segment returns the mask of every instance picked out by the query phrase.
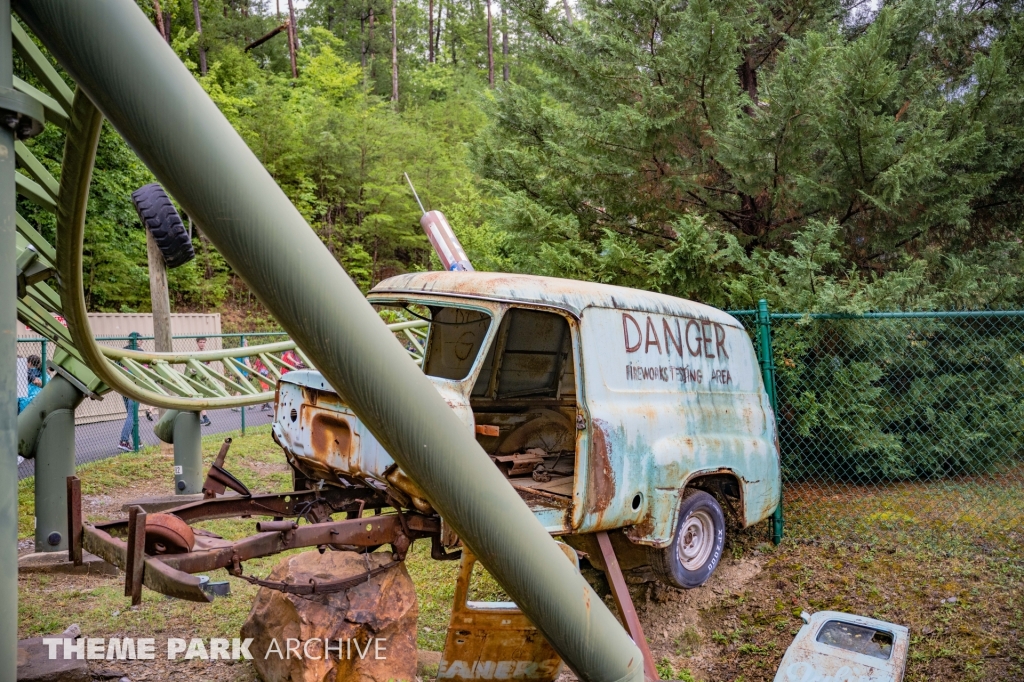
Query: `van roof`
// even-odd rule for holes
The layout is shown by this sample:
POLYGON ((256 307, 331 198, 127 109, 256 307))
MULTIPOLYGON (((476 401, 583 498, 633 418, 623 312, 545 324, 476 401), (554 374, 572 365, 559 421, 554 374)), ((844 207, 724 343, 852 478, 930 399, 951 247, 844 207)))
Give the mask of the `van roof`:
POLYGON ((611 285, 574 280, 529 275, 485 272, 454 272, 432 271, 399 275, 379 282, 369 293, 370 299, 398 294, 415 295, 430 294, 542 305, 562 309, 578 317, 585 308, 590 306, 703 319, 741 328, 741 324, 729 314, 711 306, 662 294, 611 285))

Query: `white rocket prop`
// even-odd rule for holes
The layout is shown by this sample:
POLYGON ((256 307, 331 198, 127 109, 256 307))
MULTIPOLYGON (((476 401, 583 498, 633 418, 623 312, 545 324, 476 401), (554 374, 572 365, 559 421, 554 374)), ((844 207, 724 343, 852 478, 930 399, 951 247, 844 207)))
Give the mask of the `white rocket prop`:
POLYGON ((449 271, 474 271, 462 246, 453 231, 444 215, 439 211, 434 210, 426 212, 406 172, 405 177, 423 214, 420 223, 434 249, 441 261, 444 268, 449 271))

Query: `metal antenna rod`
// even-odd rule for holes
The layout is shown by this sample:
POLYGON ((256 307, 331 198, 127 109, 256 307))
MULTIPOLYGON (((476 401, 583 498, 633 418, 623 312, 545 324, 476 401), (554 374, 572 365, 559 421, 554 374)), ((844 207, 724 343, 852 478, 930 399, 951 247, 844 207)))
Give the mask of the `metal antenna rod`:
POLYGON ((403 174, 409 185, 416 200, 424 215, 427 214, 410 179, 407 172, 404 172, 403 174))

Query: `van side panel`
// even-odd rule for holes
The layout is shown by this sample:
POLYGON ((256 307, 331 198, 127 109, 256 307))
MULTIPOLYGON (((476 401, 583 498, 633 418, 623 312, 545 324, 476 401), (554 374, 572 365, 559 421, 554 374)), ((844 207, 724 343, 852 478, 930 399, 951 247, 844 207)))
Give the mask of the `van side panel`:
POLYGON ((573 523, 579 533, 625 526, 632 540, 661 547, 669 542, 674 532, 680 492, 696 473, 732 472, 741 483, 741 519, 746 526, 769 517, 779 501, 780 479, 774 419, 751 342, 741 324, 729 316, 727 324, 720 316, 709 320, 696 305, 691 316, 679 309, 664 314, 608 308, 586 308, 580 319, 586 408, 591 436, 585 471, 577 475, 584 503, 577 508, 573 523))

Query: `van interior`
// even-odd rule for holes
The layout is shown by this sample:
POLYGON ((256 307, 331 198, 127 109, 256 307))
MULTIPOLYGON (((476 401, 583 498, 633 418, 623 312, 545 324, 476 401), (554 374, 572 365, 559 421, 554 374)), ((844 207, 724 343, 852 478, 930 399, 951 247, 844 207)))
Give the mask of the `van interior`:
MULTIPOLYGON (((540 506, 567 509, 571 502, 576 467, 577 403, 575 367, 570 327, 565 317, 556 313, 524 308, 511 308, 505 313, 492 343, 485 353, 480 372, 471 390, 470 403, 477 427, 477 440, 531 507, 540 506)), ((457 380, 466 379, 479 353, 492 320, 486 313, 451 307, 431 307, 432 323, 425 353, 424 370, 428 375, 457 380)))

